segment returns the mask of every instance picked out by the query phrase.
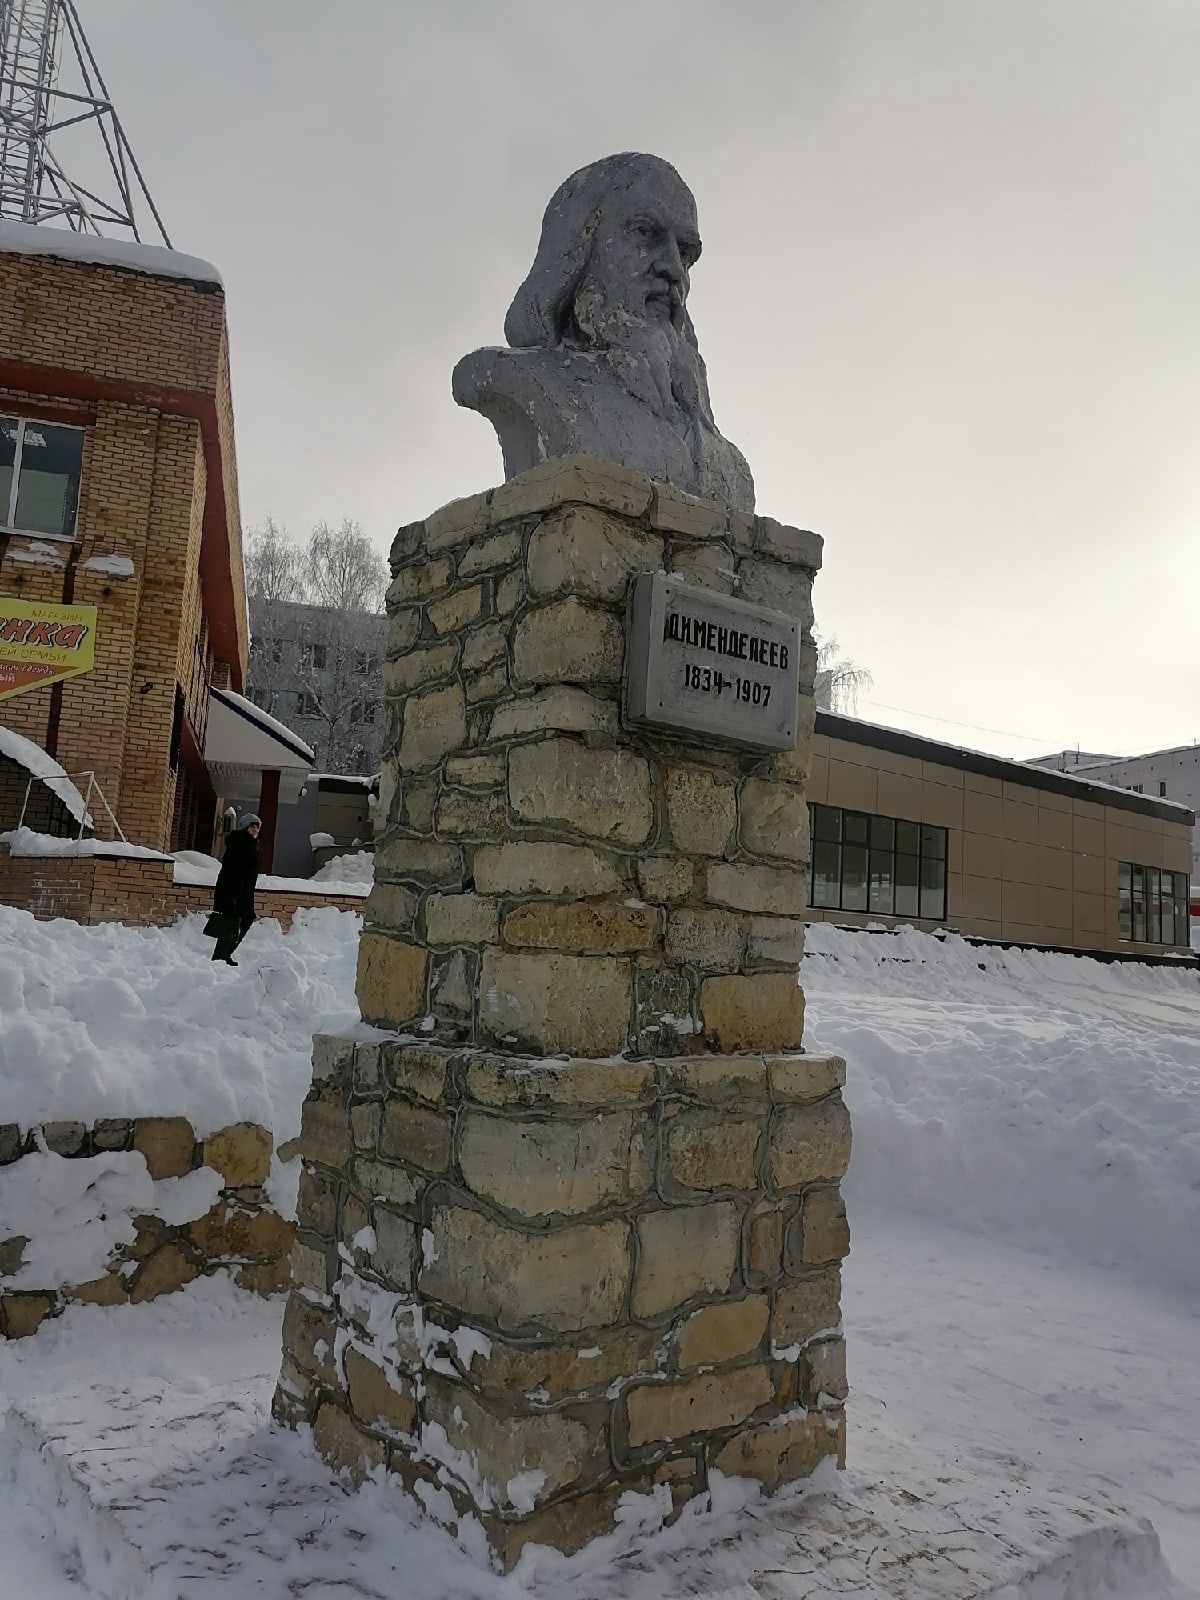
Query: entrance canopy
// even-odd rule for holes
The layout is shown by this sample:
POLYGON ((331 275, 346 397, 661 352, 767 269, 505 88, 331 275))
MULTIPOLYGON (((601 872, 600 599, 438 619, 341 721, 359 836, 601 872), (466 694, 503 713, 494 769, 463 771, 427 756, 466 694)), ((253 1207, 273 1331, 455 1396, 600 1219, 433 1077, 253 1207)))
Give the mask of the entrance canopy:
POLYGON ((232 801, 256 805, 261 797, 263 772, 279 772, 279 801, 288 804, 296 802, 313 766, 313 751, 293 731, 232 690, 211 688, 204 757, 217 792, 232 801))

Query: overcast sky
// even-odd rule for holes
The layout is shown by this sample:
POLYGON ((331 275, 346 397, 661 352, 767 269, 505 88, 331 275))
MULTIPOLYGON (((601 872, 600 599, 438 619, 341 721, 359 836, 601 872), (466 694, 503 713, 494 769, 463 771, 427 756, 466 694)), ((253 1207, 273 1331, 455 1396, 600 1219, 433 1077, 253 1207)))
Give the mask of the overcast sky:
POLYGON ((859 715, 1009 755, 1030 756, 1071 744, 1121 754, 1200 739, 1200 94, 1200 6, 1193 0, 520 0, 80 0, 86 27, 176 247, 216 261, 228 288, 243 525, 274 515, 299 535, 320 518, 358 517, 383 550, 396 527, 503 476, 491 427, 451 402, 450 368, 466 350, 501 341, 504 311, 532 259, 544 203, 570 170, 617 149, 654 151, 675 163, 697 195, 704 249, 690 297, 719 425, 751 461, 760 511, 824 534, 826 563, 815 592, 818 626, 874 674, 859 715))

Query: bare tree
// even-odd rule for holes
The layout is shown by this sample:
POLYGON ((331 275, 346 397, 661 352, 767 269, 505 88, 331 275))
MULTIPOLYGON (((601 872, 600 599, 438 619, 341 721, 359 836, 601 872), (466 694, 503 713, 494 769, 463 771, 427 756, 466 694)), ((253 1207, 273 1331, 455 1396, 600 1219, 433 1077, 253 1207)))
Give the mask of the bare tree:
POLYGON ((249 530, 244 544, 244 557, 246 590, 249 595, 270 601, 297 601, 302 599, 301 553, 285 529, 268 516, 264 523, 249 530))
POLYGON ((358 523, 346 518, 335 528, 325 521, 317 524, 302 548, 271 518, 247 538, 247 589, 256 601, 250 673, 251 694, 257 703, 292 724, 313 747, 317 764, 325 771, 366 775, 378 768, 381 737, 380 676, 385 627, 381 613, 387 580, 387 566, 358 523))
POLYGON ((856 711, 859 692, 871 688, 873 679, 869 670, 861 667, 850 658, 840 656, 838 641, 834 635, 817 641, 818 655, 814 695, 818 708, 834 711, 856 711))
POLYGON ((380 680, 385 633, 379 616, 363 612, 314 605, 307 616, 299 649, 299 667, 291 683, 299 692, 304 716, 321 724, 320 734, 308 735, 326 771, 366 775, 378 769, 382 712, 380 680))
POLYGON ((313 528, 302 562, 304 599, 310 604, 328 607, 340 612, 377 613, 381 611, 387 582, 387 570, 382 557, 357 521, 344 518, 337 530, 323 520, 313 528))

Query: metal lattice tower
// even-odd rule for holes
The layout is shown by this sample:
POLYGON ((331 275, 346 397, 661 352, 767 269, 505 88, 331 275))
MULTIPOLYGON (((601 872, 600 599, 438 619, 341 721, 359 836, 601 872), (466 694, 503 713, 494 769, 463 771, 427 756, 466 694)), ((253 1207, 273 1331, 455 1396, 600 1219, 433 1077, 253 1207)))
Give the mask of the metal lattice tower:
POLYGON ((74 231, 101 234, 109 231, 141 241, 136 210, 145 207, 163 244, 171 244, 112 103, 78 15, 75 0, 0 0, 0 218, 34 224, 61 222, 74 231), (71 128, 72 174, 52 146, 51 138, 71 128), (65 64, 72 87, 59 87, 60 69, 65 64), (81 143, 79 133, 94 133, 90 149, 81 143))

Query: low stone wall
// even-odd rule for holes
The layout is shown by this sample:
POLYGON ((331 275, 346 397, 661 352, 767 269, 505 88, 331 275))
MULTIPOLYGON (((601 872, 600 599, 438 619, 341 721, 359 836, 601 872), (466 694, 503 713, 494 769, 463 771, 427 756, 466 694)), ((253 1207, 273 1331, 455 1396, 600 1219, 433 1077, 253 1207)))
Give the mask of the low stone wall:
MULTIPOLYGON (((14 857, 7 846, 0 844, 0 904, 27 910, 42 921, 62 917, 88 925, 114 921, 137 926, 167 926, 189 912, 207 913, 212 907, 212 886, 174 883, 172 863, 155 859, 123 856, 101 857, 14 857)), ((255 895, 258 916, 278 919, 286 932, 297 910, 324 906, 362 912, 363 896, 324 893, 316 883, 311 890, 261 890, 255 895)))
MULTIPOLYGON (((272 1134, 253 1123, 237 1123, 199 1139, 187 1118, 106 1119, 90 1125, 65 1120, 26 1130, 14 1124, 0 1124, 0 1184, 18 1163, 49 1153, 82 1163, 124 1152, 141 1153, 150 1179, 184 1178, 207 1167, 220 1177, 215 1202, 204 1215, 175 1225, 149 1213, 132 1217, 137 1237, 113 1250, 100 1276, 54 1288, 35 1285, 11 1286, 30 1245, 29 1237, 10 1235, 0 1214, 0 1338, 18 1338, 34 1333, 42 1323, 72 1301, 106 1305, 141 1302, 177 1290, 200 1275, 229 1267, 241 1287, 263 1295, 285 1290, 289 1281, 288 1257, 296 1226, 272 1208, 265 1190, 272 1157, 272 1134)), ((97 1216, 106 1203, 98 1186, 95 1205, 97 1216)))
POLYGON ((312 1423, 318 1451, 356 1477, 384 1465, 411 1487, 421 1479, 448 1491, 458 1512, 478 1514, 502 1563, 510 1566, 528 1541, 574 1549, 611 1527, 615 1505, 625 1491, 659 1492, 674 1510, 706 1488, 711 1470, 758 1479, 769 1490, 810 1473, 823 1457, 844 1458, 845 1353, 840 1324, 840 1263, 849 1241, 839 1184, 851 1152, 842 1060, 824 1055, 719 1054, 651 1060, 545 1060, 402 1042, 358 1045, 325 1036, 314 1045, 314 1085, 304 1107, 299 1215, 275 1416, 286 1424, 312 1423))

